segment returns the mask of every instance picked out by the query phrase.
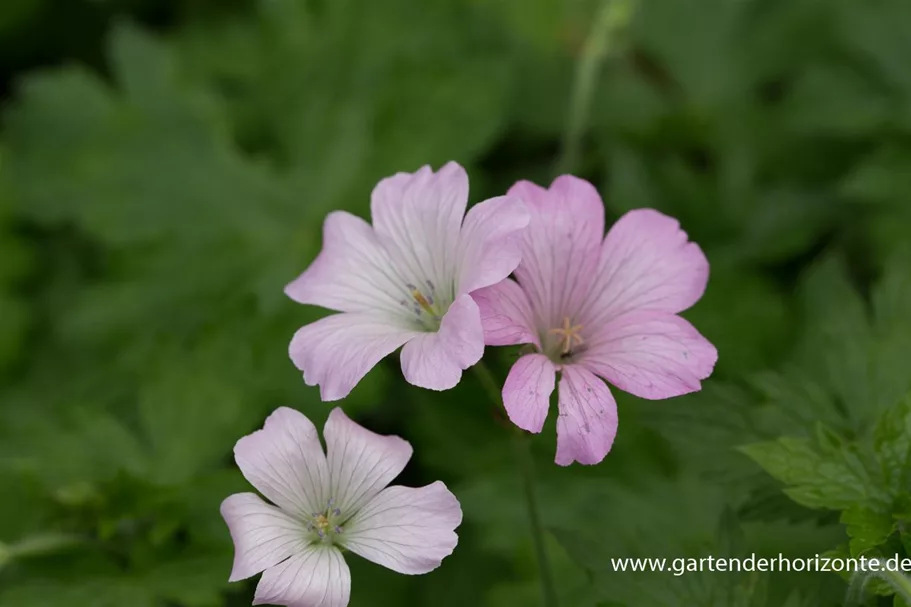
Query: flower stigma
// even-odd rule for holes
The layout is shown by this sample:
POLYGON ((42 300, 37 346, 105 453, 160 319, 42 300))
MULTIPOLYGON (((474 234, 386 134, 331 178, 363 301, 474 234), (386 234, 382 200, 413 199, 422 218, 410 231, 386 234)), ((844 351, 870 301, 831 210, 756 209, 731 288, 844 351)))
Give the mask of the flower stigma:
POLYGON ((561 357, 565 357, 571 355, 574 347, 583 345, 585 342, 580 333, 583 328, 583 324, 572 324, 570 317, 564 315, 562 327, 553 328, 548 331, 548 334, 556 335, 560 338, 558 343, 561 349, 561 357))

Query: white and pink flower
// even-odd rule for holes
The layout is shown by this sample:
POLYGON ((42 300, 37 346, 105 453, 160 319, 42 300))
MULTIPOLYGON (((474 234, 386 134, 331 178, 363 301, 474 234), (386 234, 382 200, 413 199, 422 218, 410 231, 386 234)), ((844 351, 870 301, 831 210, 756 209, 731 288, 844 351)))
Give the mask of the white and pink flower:
POLYGON ((351 580, 349 570, 341 551, 345 549, 402 574, 423 574, 436 568, 454 549, 459 539, 454 531, 460 524, 463 516, 457 498, 439 481, 423 487, 386 486, 402 471, 413 453, 409 442, 397 437, 376 435, 353 422, 338 407, 332 411, 323 431, 328 451, 324 453, 315 427, 304 415, 290 408, 279 408, 267 419, 263 428, 239 440, 234 449, 236 462, 245 476, 271 503, 250 492, 232 495, 223 501, 221 511, 235 544, 235 558, 230 581, 242 580, 262 572, 253 604, 273 604, 294 607, 345 607, 349 601, 351 580))
POLYGON ((632 210, 619 219, 604 237, 604 206, 595 188, 586 181, 568 175, 557 178, 547 190, 525 180, 514 185, 507 194, 525 201, 532 218, 523 236, 522 261, 515 273, 516 281, 508 279, 474 294, 481 309, 487 345, 533 344, 537 352, 524 355, 513 366, 502 389, 506 413, 518 427, 534 433, 541 432, 556 383, 556 372, 560 372, 556 463, 566 466, 574 461, 591 465, 601 461, 611 448, 618 426, 616 403, 605 381, 645 399, 662 399, 700 390, 702 380, 711 375, 718 351, 691 324, 677 314, 699 301, 708 282, 709 264, 699 247, 688 239, 676 220, 651 209, 632 210))
POLYGON ((530 219, 523 203, 509 196, 491 199, 473 206, 466 215, 468 196, 468 176, 462 167, 451 161, 435 173, 427 166, 412 174, 402 172, 379 182, 371 196, 372 225, 348 212, 335 211, 325 219, 322 252, 306 271, 284 290, 293 300, 341 312, 300 328, 290 344, 290 355, 308 385, 319 385, 323 401, 343 399, 374 365, 401 346, 401 367, 407 382, 437 391, 452 388, 459 382, 463 371, 478 362, 483 355, 484 341, 479 309, 469 293, 505 279, 521 261, 519 237, 530 219))

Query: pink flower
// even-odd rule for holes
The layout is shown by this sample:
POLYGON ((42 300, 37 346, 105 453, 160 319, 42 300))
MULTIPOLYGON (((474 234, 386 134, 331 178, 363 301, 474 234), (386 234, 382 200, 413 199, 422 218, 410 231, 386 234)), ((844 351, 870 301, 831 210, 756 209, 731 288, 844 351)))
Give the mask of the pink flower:
POLYGON ((405 379, 416 386, 437 390, 451 389, 459 382, 463 370, 477 363, 483 355, 484 341, 479 309, 469 293, 505 279, 520 262, 520 235, 529 221, 528 213, 521 201, 508 197, 495 198, 473 206, 466 216, 469 178, 462 167, 452 161, 435 173, 427 165, 414 174, 400 173, 379 182, 370 197, 373 226, 347 212, 335 211, 325 219, 323 251, 305 272, 284 290, 295 301, 340 311, 298 330, 290 345, 290 355, 309 385, 320 385, 323 401, 343 399, 373 366, 402 345, 401 362, 405 379))
POLYGON ((279 408, 267 419, 263 428, 237 441, 234 451, 237 463, 247 480, 275 505, 269 504, 254 493, 235 494, 225 499, 220 508, 235 544, 235 558, 230 581, 237 581, 264 572, 257 587, 253 604, 276 604, 294 607, 343 607, 349 603, 350 573, 341 551, 345 549, 402 574, 421 574, 433 570, 453 551, 458 539, 453 530, 461 523, 462 513, 456 497, 439 481, 421 488, 385 486, 403 470, 413 452, 409 443, 398 437, 377 435, 352 422, 338 407, 332 411, 324 429, 328 457, 323 451, 315 426, 301 413, 288 408, 279 408))
POLYGON ((608 387, 599 377, 641 398, 661 399, 701 390, 700 381, 711 375, 718 352, 691 324, 676 314, 692 306, 702 296, 708 279, 708 262, 699 247, 689 241, 676 220, 650 209, 633 210, 621 217, 604 238, 604 207, 596 190, 586 181, 568 175, 557 178, 547 190, 529 182, 518 182, 508 193, 525 201, 533 217, 524 236, 522 263, 515 272, 518 282, 509 279, 474 294, 482 312, 487 345, 534 344, 538 352, 522 356, 513 366, 503 386, 504 405, 511 420, 522 429, 536 433, 543 428, 557 371, 561 371, 556 464, 598 464, 609 452, 618 428, 616 404, 608 387))

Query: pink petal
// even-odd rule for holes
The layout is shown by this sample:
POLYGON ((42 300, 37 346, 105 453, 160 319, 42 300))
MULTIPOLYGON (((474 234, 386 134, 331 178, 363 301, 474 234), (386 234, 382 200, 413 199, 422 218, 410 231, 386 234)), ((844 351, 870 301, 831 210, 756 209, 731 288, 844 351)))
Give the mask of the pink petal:
POLYGON ((585 181, 568 175, 556 178, 548 190, 526 181, 520 181, 509 190, 509 195, 519 197, 529 207, 532 217, 528 228, 525 232, 522 261, 515 273, 519 283, 528 295, 537 320, 545 328, 561 327, 563 316, 581 307, 589 291, 604 231, 604 207, 599 195, 592 185, 585 181))
POLYGON ((459 250, 460 261, 457 293, 468 293, 496 283, 504 279, 515 270, 521 259, 522 236, 530 218, 527 208, 519 199, 507 197, 498 197, 480 203, 472 207, 465 218, 460 235, 459 250))
POLYGON ((399 573, 408 574, 423 574, 437 568, 445 557, 451 554, 458 542, 458 537, 454 531, 461 523, 462 513, 459 502, 441 481, 418 489, 398 486, 389 487, 378 494, 352 519, 347 523, 343 534, 345 547, 365 558, 399 573))
POLYGON ((587 370, 574 365, 565 365, 562 370, 562 375, 559 385, 559 408, 560 412, 557 423, 557 451, 555 460, 558 465, 566 466, 575 461, 588 465, 600 463, 610 450, 616 434, 618 423, 616 403, 607 386, 603 381, 587 370))
POLYGON ((401 358, 403 373, 407 381, 417 386, 434 390, 446 390, 455 386, 461 378, 462 371, 477 363, 483 355, 484 347, 484 336, 478 306, 469 294, 463 294, 456 299, 442 319, 440 329, 435 333, 421 334, 408 342, 402 350, 401 358))
POLYGON ((349 603, 351 582, 349 569, 340 551, 332 546, 314 544, 306 547, 287 560, 265 571, 256 589, 253 605, 269 604, 293 607, 346 607, 349 603))
POLYGON ((335 408, 331 413, 324 428, 331 482, 330 496, 343 517, 352 515, 368 500, 385 488, 404 468, 414 451, 408 442, 396 436, 383 436, 372 432, 350 420, 340 408, 335 408))
POLYGON ((701 390, 701 381, 710 375, 717 360, 717 350, 688 321, 676 315, 652 312, 635 312, 621 316, 602 328, 591 341, 589 350, 584 353, 581 364, 623 390, 643 398, 662 399, 701 390))
POLYGON ((543 354, 528 354, 518 359, 511 369, 504 384, 502 395, 506 410, 511 421, 518 427, 533 433, 540 432, 544 424, 550 404, 550 396, 554 389, 556 372, 554 364, 543 354))
POLYGON ((325 457, 315 427, 302 413, 289 408, 282 407, 273 412, 266 420, 263 428, 239 440, 234 447, 235 459, 245 478, 265 496, 287 513, 308 515, 319 510, 328 497, 329 475, 325 457))
POLYGON ((473 292, 472 296, 478 305, 481 315, 481 320, 484 331, 484 338, 487 345, 500 346, 532 343, 541 347, 534 319, 534 314, 527 296, 520 286, 510 278, 491 286, 473 292))
POLYGON ((372 227, 362 219, 344 211, 334 211, 327 216, 323 230, 323 249, 307 270, 285 288, 285 293, 297 302, 345 312, 373 312, 383 310, 394 316, 404 314, 400 302, 406 292, 405 281, 397 280, 389 270, 391 263, 388 255, 380 244, 372 227))
POLYGON ((624 313, 633 310, 659 311, 674 314, 689 308, 701 297, 707 284, 709 268, 707 260, 698 245, 688 241, 687 234, 681 230, 677 220, 650 209, 641 209, 628 212, 614 224, 604 241, 598 273, 598 284, 586 306, 587 323, 592 326, 599 326, 624 313))
POLYGON ((331 315, 303 327, 296 332, 289 347, 289 354, 296 367, 303 371, 306 383, 312 386, 319 384, 322 401, 338 400, 347 396, 359 381, 383 358, 401 346, 417 333, 395 319, 364 313, 343 313, 331 315))
POLYGON ((374 228, 378 238, 397 267, 405 273, 406 281, 420 286, 428 279, 440 284, 446 279, 451 280, 456 266, 459 235, 468 200, 468 177, 464 169, 455 162, 449 162, 434 174, 427 165, 414 174, 401 173, 378 182, 371 196, 371 211, 374 228))
POLYGON ((301 523, 281 510, 264 502, 259 496, 251 493, 243 493, 229 496, 222 502, 220 511, 228 526, 235 548, 234 564, 229 581, 238 581, 252 576, 285 560, 304 545, 302 536, 304 529, 301 523))

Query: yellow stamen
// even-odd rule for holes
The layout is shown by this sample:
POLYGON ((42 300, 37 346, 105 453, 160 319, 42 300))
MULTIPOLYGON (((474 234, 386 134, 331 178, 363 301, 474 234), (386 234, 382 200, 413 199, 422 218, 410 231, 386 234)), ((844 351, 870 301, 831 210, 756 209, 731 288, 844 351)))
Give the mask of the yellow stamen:
POLYGON ((427 312, 432 315, 436 314, 429 300, 417 289, 413 289, 411 293, 412 297, 418 304, 421 308, 427 312))
POLYGON ((584 338, 579 334, 584 326, 580 324, 572 325, 569 317, 564 317, 562 327, 550 329, 549 334, 561 335, 562 350, 562 354, 569 354, 575 345, 580 345, 584 344, 584 338))

